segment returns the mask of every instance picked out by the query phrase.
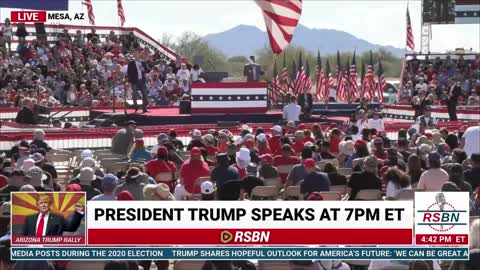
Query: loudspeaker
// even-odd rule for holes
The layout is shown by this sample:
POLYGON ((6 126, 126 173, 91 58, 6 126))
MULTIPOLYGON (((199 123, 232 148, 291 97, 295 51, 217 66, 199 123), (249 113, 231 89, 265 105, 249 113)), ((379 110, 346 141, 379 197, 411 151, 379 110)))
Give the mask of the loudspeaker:
POLYGON ((35 23, 35 28, 37 40, 42 40, 46 41, 47 39, 47 34, 46 32, 44 23, 35 23))

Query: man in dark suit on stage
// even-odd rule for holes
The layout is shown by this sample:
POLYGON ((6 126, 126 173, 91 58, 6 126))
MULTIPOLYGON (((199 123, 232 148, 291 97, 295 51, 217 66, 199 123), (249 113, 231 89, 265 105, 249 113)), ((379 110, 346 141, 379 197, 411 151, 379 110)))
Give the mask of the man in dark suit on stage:
POLYGON ((61 236, 64 231, 68 231, 73 232, 77 230, 84 216, 84 207, 80 202, 75 205, 76 210, 70 220, 68 220, 61 216, 54 214, 50 211, 51 201, 50 197, 46 195, 40 195, 37 201, 37 205, 39 210, 39 213, 33 215, 27 216, 22 229, 22 235, 27 236, 35 236, 39 237, 48 236, 61 236))
POLYGON ((136 113, 138 110, 138 106, 137 101, 139 93, 140 92, 142 96, 142 105, 144 113, 148 112, 147 107, 148 103, 147 94, 146 79, 146 75, 148 72, 148 68, 142 57, 143 52, 142 48, 138 47, 135 53, 135 59, 128 64, 127 73, 128 81, 131 85, 132 89, 132 96, 135 109, 136 113))
POLYGON ((264 72, 261 67, 261 66, 256 63, 255 62, 255 58, 254 56, 250 56, 249 63, 244 66, 244 76, 248 77, 247 78, 247 82, 256 82, 260 81, 260 78, 263 74, 264 76, 264 72))
POLYGON ((310 117, 313 105, 313 97, 311 93, 310 94, 310 89, 304 88, 304 89, 303 93, 300 94, 297 99, 298 100, 298 104, 301 108, 302 112, 303 113, 305 118, 309 118, 310 117))

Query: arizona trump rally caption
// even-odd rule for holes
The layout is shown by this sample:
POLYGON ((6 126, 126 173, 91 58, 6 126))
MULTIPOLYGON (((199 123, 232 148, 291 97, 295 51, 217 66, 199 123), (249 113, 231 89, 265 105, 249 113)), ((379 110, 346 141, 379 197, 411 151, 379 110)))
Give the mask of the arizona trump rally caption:
POLYGON ((374 205, 369 201, 233 201, 219 203, 214 201, 136 201, 135 203, 119 201, 89 201, 87 214, 88 226, 88 245, 234 245, 251 244, 274 245, 302 245, 323 244, 340 245, 344 244, 355 245, 375 244, 380 245, 411 245, 413 234, 413 201, 376 201, 374 205))

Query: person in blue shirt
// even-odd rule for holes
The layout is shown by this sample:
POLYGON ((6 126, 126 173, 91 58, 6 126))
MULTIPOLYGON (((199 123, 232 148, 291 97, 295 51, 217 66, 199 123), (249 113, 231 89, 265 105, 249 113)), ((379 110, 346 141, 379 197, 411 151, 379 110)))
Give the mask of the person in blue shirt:
POLYGON ((136 139, 135 143, 129 155, 130 159, 133 161, 146 162, 150 160, 151 160, 152 156, 150 152, 146 150, 144 144, 144 140, 142 139, 136 139))
POLYGON ((300 185, 300 191, 306 199, 312 192, 326 192, 330 191, 330 181, 328 175, 324 173, 317 171, 316 167, 315 162, 312 158, 304 159, 303 165, 307 173, 303 181, 300 185))

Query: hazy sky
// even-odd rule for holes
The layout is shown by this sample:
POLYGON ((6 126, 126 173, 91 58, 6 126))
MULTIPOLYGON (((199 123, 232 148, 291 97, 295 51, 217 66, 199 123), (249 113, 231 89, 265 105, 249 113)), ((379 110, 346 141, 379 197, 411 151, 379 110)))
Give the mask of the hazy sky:
MULTIPOLYGON (((228 1, 224 0, 208 1, 186 1, 178 0, 174 1, 152 0, 145 1, 129 0, 122 0, 126 16, 125 26, 135 26, 147 32, 153 37, 160 38, 163 33, 177 35, 185 31, 192 31, 202 35, 224 31, 239 24, 254 25, 264 30, 265 26, 260 9, 252 0, 246 0, 228 1)), ((303 11, 300 23, 310 28, 326 28, 344 31, 371 42, 383 45, 390 45, 401 48, 405 48, 405 26, 407 1, 397 1, 393 0, 385 1, 350 1, 304 0, 303 11)), ((435 25, 433 29, 431 44, 431 52, 439 52, 460 47, 472 48, 476 51, 480 51, 480 25, 435 25)), ((97 25, 119 25, 115 0, 92 0, 97 25)), ((409 1, 410 12, 415 39, 416 49, 420 50, 420 19, 421 1, 409 1)), ((87 11, 78 0, 74 1, 70 0, 70 12, 87 11)), ((9 12, 4 10, 1 17, 5 17, 9 12)))

